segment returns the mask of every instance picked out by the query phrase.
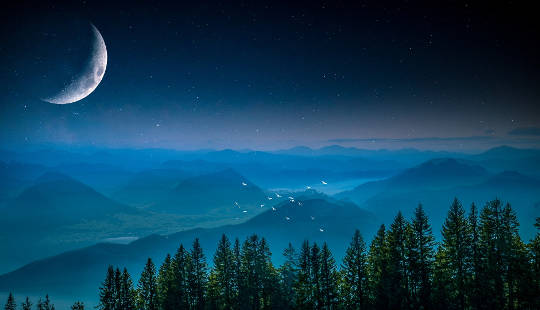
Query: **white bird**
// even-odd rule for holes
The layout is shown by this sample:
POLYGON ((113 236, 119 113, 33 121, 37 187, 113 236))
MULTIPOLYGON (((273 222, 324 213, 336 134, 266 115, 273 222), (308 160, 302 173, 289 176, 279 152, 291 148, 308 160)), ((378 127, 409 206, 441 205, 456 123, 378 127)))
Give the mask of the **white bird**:
POLYGON ((321 180, 321 183, 324 185, 328 185, 326 184, 328 183, 323 180, 321 180))
POLYGON ((267 200, 272 200, 274 198, 270 197, 266 197, 269 199, 267 200))
POLYGON ((264 204, 260 204, 260 206, 261 208, 265 206, 264 204))
POLYGON ((245 210, 241 211, 244 213, 247 213, 247 211, 245 210))
POLYGON ((238 201, 237 203, 236 201, 234 202, 235 206, 239 207, 238 201))
POLYGON ((311 219, 311 220, 315 220, 315 217, 311 216, 310 215, 311 219))
POLYGON ((324 229, 323 228, 319 228, 319 229, 320 232, 324 232, 324 229))
POLYGON ((294 197, 289 196, 288 199, 293 200, 294 200, 294 197))
POLYGON ((276 211, 276 208, 274 207, 271 208, 273 209, 271 210, 276 211))
POLYGON ((279 194, 277 193, 275 194, 277 198, 279 198, 283 197, 279 194))
POLYGON ((311 189, 311 186, 306 186, 306 189, 309 189, 307 190, 311 189))
POLYGON ((285 217, 285 218, 288 222, 290 219, 289 217, 285 217))
POLYGON ((247 186, 247 183, 243 182, 242 183, 243 186, 247 186))
POLYGON ((301 206, 303 205, 302 202, 298 201, 298 205, 301 206))
POLYGON ((290 202, 293 203, 296 201, 293 199, 291 199, 290 202))

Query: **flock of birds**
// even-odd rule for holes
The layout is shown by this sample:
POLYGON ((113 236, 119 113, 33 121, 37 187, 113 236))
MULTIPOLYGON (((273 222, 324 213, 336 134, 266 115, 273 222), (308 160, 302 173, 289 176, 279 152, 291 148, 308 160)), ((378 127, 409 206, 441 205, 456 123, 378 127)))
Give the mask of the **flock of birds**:
MULTIPOLYGON (((295 198, 291 196, 288 196, 289 202, 294 204, 295 202, 295 198)), ((234 203, 235 207, 240 208, 239 202, 235 201, 234 203)), ((281 197, 283 196, 276 192, 275 195, 276 198, 283 198, 281 197)), ((328 184, 326 181, 322 180, 320 181, 322 185, 326 185, 328 184)), ((249 185, 244 181, 240 183, 245 187, 249 185)), ((285 217, 286 222, 291 220, 291 218, 287 216, 285 216, 285 217)), ((302 206, 303 205, 301 201, 296 202, 298 206, 302 206)), ((266 197, 269 201, 273 200, 273 197, 269 196, 266 197)), ((323 227, 320 227, 318 231, 323 232, 325 231, 323 227)), ((273 212, 277 211, 277 210, 273 205, 271 208, 273 212)), ((310 186, 306 186, 307 191, 313 188, 310 186)), ((314 222, 315 218, 314 216, 310 216, 311 220, 314 222)), ((260 208, 264 208, 265 204, 260 204, 260 208)), ((247 213, 248 211, 246 210, 242 210, 242 213, 247 213)), ((240 218, 236 218, 234 219, 238 219, 240 218)))

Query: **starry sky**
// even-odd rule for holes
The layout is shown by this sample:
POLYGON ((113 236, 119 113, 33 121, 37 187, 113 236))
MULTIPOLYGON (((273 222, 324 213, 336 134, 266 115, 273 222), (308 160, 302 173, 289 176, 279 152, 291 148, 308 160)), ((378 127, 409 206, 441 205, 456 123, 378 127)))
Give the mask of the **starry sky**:
POLYGON ((335 1, 288 4, 274 1, 184 2, 173 4, 169 1, 123 2, 72 1, 68 3, 42 1, 24 2, 9 5, 0 13, 2 42, 0 49, 2 91, 0 95, 0 147, 13 149, 49 145, 192 149, 222 148, 273 150, 301 145, 316 147, 335 144, 373 149, 386 148, 392 149, 409 148, 460 151, 480 150, 503 144, 521 147, 540 147, 540 26, 532 8, 513 1, 487 5, 468 1, 432 2, 335 1), (88 58, 88 25, 91 21, 101 32, 108 50, 108 66, 101 84, 87 98, 69 105, 54 105, 40 100, 88 58))

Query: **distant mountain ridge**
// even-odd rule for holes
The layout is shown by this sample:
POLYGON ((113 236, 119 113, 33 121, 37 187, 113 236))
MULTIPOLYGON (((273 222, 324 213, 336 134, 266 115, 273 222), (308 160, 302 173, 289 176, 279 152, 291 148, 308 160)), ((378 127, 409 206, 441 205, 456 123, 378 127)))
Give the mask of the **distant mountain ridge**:
POLYGON ((459 159, 447 158, 440 158, 430 160, 408 169, 394 176, 384 180, 366 183, 359 186, 349 191, 338 193, 335 197, 341 199, 347 199, 360 204, 370 197, 383 192, 403 192, 411 190, 426 189, 438 189, 471 184, 479 183, 489 176, 489 173, 483 168, 474 163, 459 159))
POLYGON ((236 212, 257 210, 261 204, 267 203, 267 196, 262 189, 255 185, 249 180, 232 169, 226 169, 214 173, 206 174, 184 179, 174 188, 168 193, 167 200, 152 206, 152 211, 166 212, 184 214, 199 214, 207 212, 224 212, 224 214, 231 213, 234 209, 236 212))
POLYGON ((167 195, 178 183, 187 178, 192 177, 195 173, 177 169, 166 169, 157 169, 145 170, 134 175, 129 179, 127 183, 115 191, 111 196, 113 198, 124 203, 140 207, 144 207, 157 202, 159 198, 167 195))
POLYGON ((137 213, 136 209, 114 202, 86 185, 64 174, 48 172, 36 179, 35 184, 25 190, 3 210, 6 218, 11 218, 14 216, 19 216, 29 220, 33 218, 40 220, 45 216, 54 217, 49 219, 51 225, 55 225, 55 219, 68 223, 77 222, 84 218, 89 219, 103 217, 111 214, 120 213, 137 213))

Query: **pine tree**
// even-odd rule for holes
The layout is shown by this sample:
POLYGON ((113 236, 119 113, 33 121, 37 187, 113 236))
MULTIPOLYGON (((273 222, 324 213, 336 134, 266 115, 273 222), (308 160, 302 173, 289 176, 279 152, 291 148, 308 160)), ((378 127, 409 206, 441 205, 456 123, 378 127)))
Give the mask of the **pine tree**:
POLYGON ((240 303, 248 309, 258 309, 262 296, 263 278, 263 267, 260 258, 258 236, 253 235, 248 237, 243 244, 241 252, 241 267, 240 271, 242 275, 242 281, 240 293, 240 303))
POLYGON ((374 309, 388 309, 390 290, 389 292, 390 282, 388 271, 388 253, 385 226, 381 225, 377 233, 370 246, 370 249, 368 255, 368 275, 369 295, 370 303, 374 309))
POLYGON ((134 310, 136 307, 136 292, 133 286, 133 283, 129 274, 126 268, 124 268, 121 277, 120 282, 121 282, 120 286, 120 290, 118 293, 119 305, 121 310, 134 310))
POLYGON ((448 252, 441 246, 440 246, 437 251, 435 256, 433 278, 433 289, 431 302, 435 309, 442 310, 446 310, 453 306, 449 293, 453 288, 453 284, 450 277, 451 275, 450 264, 447 255, 448 252))
POLYGON ((531 290, 530 293, 530 305, 540 305, 540 217, 537 216, 535 226, 537 229, 537 231, 534 239, 529 242, 528 248, 531 262, 530 265, 532 281, 529 285, 531 290))
POLYGON ((37 310, 54 310, 55 308, 54 306, 51 302, 49 298, 48 294, 47 294, 44 301, 40 298, 36 306, 37 306, 37 310))
POLYGON ((157 290, 156 275, 155 265, 149 257, 145 266, 142 272, 139 280, 137 289, 138 297, 137 301, 139 310, 157 310, 158 308, 157 290))
POLYGON ((210 301, 215 309, 229 309, 233 308, 234 304, 234 257, 230 242, 227 237, 223 234, 219 242, 214 258, 214 267, 210 273, 208 288, 211 299, 210 301))
POLYGON ((279 289, 278 291, 279 281, 278 274, 271 261, 271 253, 265 238, 261 238, 257 245, 256 267, 256 271, 259 275, 259 295, 260 297, 259 308, 264 309, 270 309, 274 304, 277 305, 282 304, 282 296, 279 295, 279 289))
POLYGON ((83 310, 85 309, 84 304, 83 302, 78 301, 76 302, 71 306, 71 310, 83 310))
POLYGON ((505 308, 504 275, 504 266, 503 249, 506 247, 503 235, 502 222, 502 204, 500 200, 496 199, 487 203, 481 212, 479 229, 480 233, 479 244, 480 250, 482 254, 481 281, 481 287, 479 291, 481 296, 481 304, 484 308, 497 310, 505 308))
POLYGON ((466 290, 469 279, 469 274, 471 259, 471 248, 470 231, 467 220, 465 216, 465 212, 460 202, 455 198, 451 206, 446 219, 443 225, 442 233, 443 241, 441 247, 445 254, 441 254, 445 259, 444 263, 449 264, 444 267, 449 274, 447 277, 452 280, 450 284, 449 291, 450 304, 457 309, 465 309, 467 302, 466 290))
POLYGON ((284 249, 283 256, 285 257, 285 261, 279 269, 280 277, 280 285, 284 302, 283 307, 291 309, 295 307, 296 301, 296 294, 294 286, 298 279, 298 259, 294 248, 290 242, 285 250, 284 249))
POLYGON ((31 300, 30 302, 28 295, 25 300, 21 305, 21 309, 24 310, 31 310, 32 306, 31 300))
POLYGON ((180 245, 171 263, 172 274, 173 280, 171 291, 174 298, 174 309, 184 309, 188 308, 189 303, 188 280, 188 267, 190 260, 190 256, 189 254, 182 245, 180 245))
POLYGON ((255 309, 258 304, 257 287, 258 289, 258 275, 256 272, 256 257, 257 247, 256 242, 258 237, 254 235, 249 237, 243 242, 241 250, 241 257, 240 268, 241 280, 239 296, 239 303, 247 309, 255 309))
POLYGON ((503 278, 505 283, 504 286, 506 299, 506 309, 523 309, 533 305, 531 303, 533 293, 530 288, 532 281, 531 267, 529 264, 530 259, 527 252, 526 246, 521 239, 518 233, 519 224, 515 213, 510 204, 507 203, 502 210, 502 217, 501 221, 502 227, 502 234, 501 238, 503 242, 502 251, 504 270, 503 278))
POLYGON ((311 296, 311 260, 310 258, 311 248, 307 240, 302 243, 301 251, 299 257, 299 266, 298 279, 295 285, 297 299, 296 304, 299 309, 313 309, 313 302, 311 296))
POLYGON ((540 291, 534 291, 534 277, 530 262, 532 261, 528 251, 527 246, 517 234, 512 243, 511 257, 508 268, 509 275, 507 284, 509 301, 508 302, 508 309, 533 309, 540 303, 535 303, 535 299, 540 291))
POLYGON ((204 309, 205 305, 205 295, 207 280, 207 267, 204 255, 198 239, 197 237, 194 242, 188 267, 188 276, 190 303, 190 309, 204 309))
POLYGON ((5 310, 15 310, 16 308, 16 304, 15 299, 12 293, 10 292, 6 303, 4 307, 5 310))
POLYGON ((114 307, 113 309, 117 310, 122 309, 121 306, 120 293, 121 295, 121 279, 122 275, 118 267, 115 269, 114 278, 114 292, 113 296, 114 302, 114 307))
POLYGON ((470 271, 469 269, 470 279, 468 289, 470 293, 470 300, 469 302, 472 309, 480 309, 481 305, 480 294, 480 289, 482 285, 481 280, 482 282, 481 275, 482 274, 481 267, 481 254, 479 244, 478 211, 476 205, 472 202, 468 219, 470 247, 470 271))
POLYGON ((366 309, 368 306, 368 289, 367 262, 366 245, 358 229, 356 230, 352 240, 346 251, 342 266, 343 278, 341 293, 341 298, 346 309, 366 309))
MULTIPOLYGON (((100 300, 98 305, 98 309, 103 310, 111 310, 115 309, 116 303, 116 295, 115 276, 115 272, 113 266, 109 265, 107 272, 106 277, 104 281, 99 289, 99 294, 100 300)), ((38 305, 39 308, 39 302, 38 305)))
POLYGON ((337 305, 338 300, 337 287, 339 278, 338 273, 336 267, 335 261, 325 241, 322 248, 320 258, 320 285, 321 303, 319 306, 320 309, 334 309, 337 305))
POLYGON ((387 236, 388 258, 389 288, 391 293, 389 296, 389 309, 401 309, 406 308, 409 302, 408 291, 408 272, 406 246, 406 230, 408 224, 400 211, 398 213, 393 222, 387 236))
POLYGON ((242 260, 241 256, 240 243, 238 238, 236 238, 233 248, 233 284, 232 288, 233 290, 232 294, 233 298, 233 308, 238 309, 241 307, 240 300, 240 291, 242 291, 242 287, 244 282, 243 277, 241 270, 241 260, 242 260))
POLYGON ((314 308, 319 309, 323 303, 322 299, 321 284, 321 263, 320 250, 319 246, 315 242, 311 248, 310 258, 311 268, 310 273, 311 277, 310 281, 311 285, 310 294, 310 298, 313 302, 314 308))
POLYGON ((415 209, 415 215, 412 221, 411 228, 409 235, 410 236, 407 240, 408 244, 409 275, 410 279, 409 289, 412 296, 412 304, 415 309, 430 309, 431 291, 431 280, 434 256, 434 238, 431 227, 428 221, 428 218, 423 209, 422 204, 415 209))
POLYGON ((170 254, 167 254, 165 259, 159 270, 156 282, 157 282, 157 292, 158 298, 159 308, 163 310, 170 310, 174 309, 175 305, 175 298, 173 285, 174 277, 172 266, 171 258, 170 254))

